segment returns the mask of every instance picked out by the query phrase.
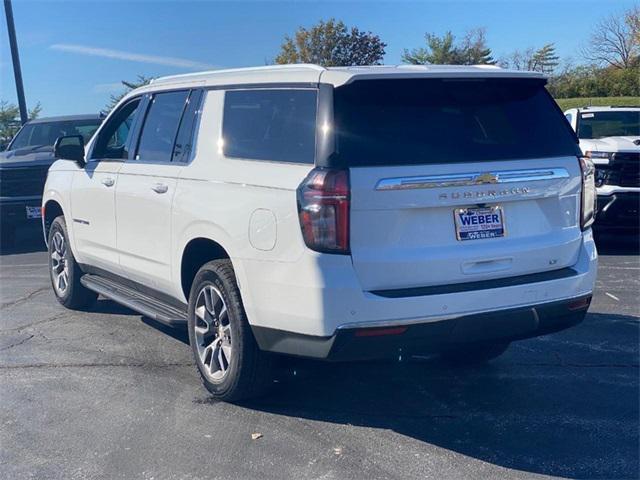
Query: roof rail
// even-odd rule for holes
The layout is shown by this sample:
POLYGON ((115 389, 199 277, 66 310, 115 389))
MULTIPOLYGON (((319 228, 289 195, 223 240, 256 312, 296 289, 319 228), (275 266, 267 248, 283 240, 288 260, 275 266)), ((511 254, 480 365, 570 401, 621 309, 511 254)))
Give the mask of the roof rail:
POLYGON ((218 74, 242 72, 278 70, 293 70, 306 69, 316 71, 325 71, 324 67, 314 64, 306 64, 303 63, 299 64, 268 65, 257 67, 248 67, 225 69, 205 71, 161 77, 153 80, 152 83, 168 83, 192 79, 213 74, 218 74))

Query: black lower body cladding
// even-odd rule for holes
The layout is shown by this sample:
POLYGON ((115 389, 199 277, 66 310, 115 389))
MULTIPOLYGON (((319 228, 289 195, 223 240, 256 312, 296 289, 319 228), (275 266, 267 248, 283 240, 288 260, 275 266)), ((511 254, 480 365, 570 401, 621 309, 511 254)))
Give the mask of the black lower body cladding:
POLYGON ((327 337, 310 336, 261 327, 252 327, 254 335, 261 349, 280 353, 309 356, 330 361, 345 361, 396 358, 400 355, 425 354, 436 353, 484 342, 507 342, 534 337, 566 329, 581 322, 585 316, 591 301, 591 294, 569 300, 458 317, 454 319, 405 325, 377 328, 339 329, 333 336, 327 337))

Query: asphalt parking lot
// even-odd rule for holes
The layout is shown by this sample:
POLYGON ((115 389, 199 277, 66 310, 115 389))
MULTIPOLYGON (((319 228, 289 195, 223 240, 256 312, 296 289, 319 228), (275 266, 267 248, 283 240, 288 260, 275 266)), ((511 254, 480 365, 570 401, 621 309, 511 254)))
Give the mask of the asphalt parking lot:
POLYGON ((210 401, 192 364, 186 332, 169 330, 109 301, 101 299, 91 312, 68 312, 55 301, 49 285, 45 254, 37 236, 33 240, 24 236, 13 250, 3 251, 0 262, 0 479, 43 478, 51 479, 122 478, 392 479, 535 478, 546 476, 566 478, 639 478, 639 392, 640 260, 635 240, 608 239, 602 246, 597 291, 587 319, 580 326, 554 335, 515 343, 507 353, 489 366, 470 369, 451 369, 435 359, 386 364, 323 365, 300 363, 283 370, 271 396, 242 406, 210 401))

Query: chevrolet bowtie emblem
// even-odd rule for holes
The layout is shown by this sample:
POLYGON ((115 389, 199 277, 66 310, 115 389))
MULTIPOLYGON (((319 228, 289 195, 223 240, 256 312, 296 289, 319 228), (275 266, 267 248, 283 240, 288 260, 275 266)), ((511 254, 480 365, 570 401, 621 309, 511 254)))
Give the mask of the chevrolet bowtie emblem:
POLYGON ((473 179, 473 183, 477 185, 486 184, 494 184, 498 183, 498 177, 496 174, 490 173, 483 173, 479 175, 478 175, 473 179))

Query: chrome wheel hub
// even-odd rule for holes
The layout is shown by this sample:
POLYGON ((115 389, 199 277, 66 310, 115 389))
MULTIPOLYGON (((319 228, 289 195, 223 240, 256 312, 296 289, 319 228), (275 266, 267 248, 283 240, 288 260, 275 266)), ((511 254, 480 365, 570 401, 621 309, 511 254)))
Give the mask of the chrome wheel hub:
POLYGON ((67 248, 65 239, 61 232, 55 232, 52 241, 50 257, 51 259, 51 269, 52 281, 56 294, 61 297, 65 294, 68 288, 69 274, 69 264, 67 256, 67 248))
POLYGON ((194 329, 197 352, 206 374, 210 378, 217 381, 221 380, 227 373, 231 359, 232 345, 231 332, 227 307, 220 292, 213 285, 207 285, 201 289, 196 300, 194 329))

